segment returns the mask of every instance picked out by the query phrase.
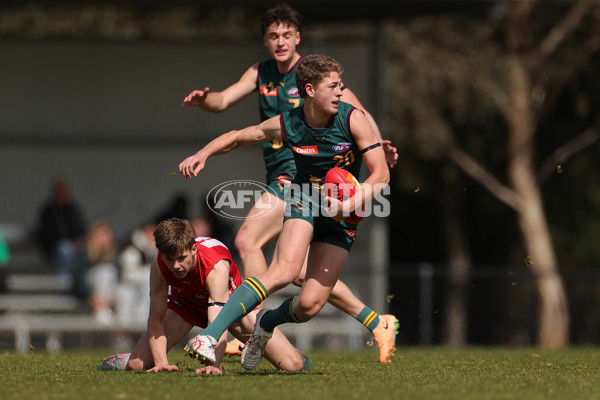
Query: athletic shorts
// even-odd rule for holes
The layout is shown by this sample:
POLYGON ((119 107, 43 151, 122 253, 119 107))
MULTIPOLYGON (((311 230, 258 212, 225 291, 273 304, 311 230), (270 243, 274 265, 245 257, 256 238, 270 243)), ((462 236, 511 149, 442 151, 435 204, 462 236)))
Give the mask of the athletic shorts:
POLYGON ((314 230, 312 242, 325 242, 350 251, 355 240, 357 227, 357 224, 352 224, 341 221, 337 222, 333 218, 321 215, 314 209, 318 206, 308 199, 304 202, 295 200, 287 199, 284 217, 284 222, 289 219, 302 219, 310 222, 314 230))
POLYGON ((287 160, 267 170, 266 181, 269 188, 269 193, 276 195, 279 199, 284 200, 285 190, 292 182, 296 174, 296 168, 294 160, 287 160))
POLYGON ((170 294, 168 298, 168 303, 167 307, 176 313, 187 322, 195 326, 202 328, 206 328, 208 325, 208 317, 207 306, 203 306, 201 309, 196 306, 192 306, 188 303, 184 303, 182 300, 177 298, 170 294))
POLYGON ((202 312, 188 305, 184 304, 176 298, 169 296, 168 308, 175 312, 187 322, 195 326, 202 328, 206 328, 208 324, 208 320, 207 311, 202 312))

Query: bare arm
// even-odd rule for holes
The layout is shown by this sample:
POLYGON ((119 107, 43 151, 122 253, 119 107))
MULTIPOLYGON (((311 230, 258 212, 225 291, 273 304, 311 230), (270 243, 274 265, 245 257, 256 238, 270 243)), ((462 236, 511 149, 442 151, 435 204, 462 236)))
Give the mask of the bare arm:
MULTIPOLYGON (((327 209, 335 214, 333 218, 338 221, 344 218, 344 214, 347 216, 350 212, 354 211, 361 207, 366 201, 370 200, 388 184, 389 180, 389 170, 386 164, 385 155, 381 146, 370 149, 363 154, 363 158, 370 172, 369 176, 363 183, 360 189, 355 192, 354 196, 342 202, 335 199, 328 198, 330 205, 327 209)), ((360 112, 353 112, 350 117, 350 123, 352 127, 352 134, 359 149, 364 150, 375 144, 379 143, 365 115, 360 112)))
MULTIPOLYGON (((230 265, 227 260, 222 260, 214 265, 206 280, 206 285, 209 292, 209 303, 225 303, 229 298, 229 277, 230 265)), ((222 372, 219 367, 223 357, 227 343, 227 331, 225 331, 217 343, 215 354, 216 359, 213 365, 196 370, 196 373, 203 374, 221 374, 222 372)), ((221 310, 221 307, 215 306, 209 306, 207 311, 209 325, 215 319, 221 310)))
POLYGON ((209 87, 199 90, 194 90, 184 98, 182 108, 189 106, 196 106, 206 111, 217 113, 223 112, 247 98, 257 87, 258 64, 254 64, 241 76, 239 80, 224 90, 219 92, 211 92, 209 87))
POLYGON ((344 88, 341 100, 352 105, 358 109, 364 112, 366 117, 370 124, 377 139, 382 145, 385 154, 386 160, 390 168, 392 168, 396 165, 398 157, 397 148, 392 145, 390 140, 384 140, 376 122, 372 116, 362 104, 354 93, 349 88, 344 88))
POLYGON ((265 121, 258 125, 248 127, 241 130, 233 131, 223 134, 210 142, 195 154, 188 157, 179 164, 179 172, 186 178, 194 177, 203 169, 208 158, 214 156, 224 154, 238 147, 246 145, 268 141, 276 139, 281 141, 281 129, 278 115, 265 121))
POLYGON ((151 264, 150 279, 150 308, 148 320, 148 324, 149 344, 154 362, 154 367, 148 370, 148 372, 173 371, 178 371, 177 366, 169 364, 167 356, 167 342, 164 325, 165 316, 167 311, 168 285, 160 271, 156 257, 151 264))

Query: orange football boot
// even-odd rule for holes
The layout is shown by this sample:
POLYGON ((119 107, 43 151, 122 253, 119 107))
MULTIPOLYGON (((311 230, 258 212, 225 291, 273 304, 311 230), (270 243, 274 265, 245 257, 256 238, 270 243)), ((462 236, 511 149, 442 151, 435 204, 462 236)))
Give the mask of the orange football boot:
POLYGON ((380 320, 379 324, 373 332, 374 337, 377 342, 380 352, 379 359, 381 363, 391 362, 396 349, 395 342, 396 335, 398 332, 399 326, 399 322, 395 316, 390 314, 388 314, 379 316, 380 320))

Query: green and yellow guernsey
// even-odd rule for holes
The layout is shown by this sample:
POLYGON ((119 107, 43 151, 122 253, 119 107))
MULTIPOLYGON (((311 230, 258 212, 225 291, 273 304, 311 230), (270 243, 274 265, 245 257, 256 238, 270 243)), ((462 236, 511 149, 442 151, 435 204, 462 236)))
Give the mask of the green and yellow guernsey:
MULTIPOLYGON (((277 66, 275 60, 271 59, 260 63, 258 73, 257 84, 259 92, 259 103, 260 117, 262 121, 281 114, 287 111, 301 106, 303 102, 298 93, 295 77, 295 73, 302 57, 287 73, 278 73, 277 66)), ((293 162, 293 154, 288 148, 284 147, 280 141, 263 142, 263 156, 267 171, 267 183, 276 178, 279 174, 284 173, 286 169, 294 169, 293 162)))
POLYGON ((350 115, 357 109, 348 103, 340 102, 337 114, 333 115, 328 125, 323 128, 312 128, 304 121, 303 107, 281 114, 282 138, 285 146, 292 150, 297 168, 297 172, 293 184, 301 185, 310 183, 312 187, 319 187, 323 182, 326 174, 330 169, 335 167, 345 169, 350 172, 358 179, 362 163, 362 154, 358 148, 351 133, 349 121, 350 115))

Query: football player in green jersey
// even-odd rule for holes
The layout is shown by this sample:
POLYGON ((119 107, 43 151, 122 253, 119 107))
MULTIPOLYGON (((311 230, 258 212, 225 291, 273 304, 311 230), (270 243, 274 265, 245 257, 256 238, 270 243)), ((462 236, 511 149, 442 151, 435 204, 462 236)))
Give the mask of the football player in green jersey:
MULTIPOLYGON (((261 122, 301 105, 303 101, 296 88, 295 73, 302 56, 296 51, 301 39, 302 16, 294 9, 284 4, 280 4, 266 11, 261 21, 263 42, 272 58, 250 66, 236 83, 219 92, 212 91, 207 87, 201 90, 194 90, 184 99, 182 107, 195 106, 211 112, 222 112, 237 104, 258 90, 261 122)), ((296 175, 296 168, 291 150, 284 146, 277 140, 262 143, 266 170, 266 183, 272 189, 265 192, 259 202, 249 212, 236 237, 235 244, 241 258, 245 276, 252 276, 263 272, 268 268, 262 248, 269 242, 277 238, 282 229, 284 208, 284 191, 296 175), (273 208, 273 212, 265 212, 265 207, 273 208)), ((360 321, 373 333, 380 349, 380 362, 388 362, 393 357, 397 319, 392 315, 379 315, 360 301, 341 280, 333 290, 330 303, 360 321)), ((363 110, 378 140, 383 146, 388 164, 393 167, 397 160, 396 148, 387 140, 383 140, 376 123, 357 98, 348 88, 342 88, 342 100, 363 110)), ((305 269, 294 284, 301 285, 305 269)))
POLYGON ((276 326, 289 322, 301 323, 312 319, 327 302, 344 266, 352 241, 347 239, 347 231, 357 226, 342 221, 349 211, 355 211, 374 198, 389 181, 389 173, 382 147, 364 113, 342 101, 342 66, 330 57, 312 54, 302 60, 296 73, 304 103, 301 110, 292 110, 271 118, 258 125, 226 133, 213 140, 195 154, 185 159, 178 167, 184 178, 195 177, 204 168, 208 158, 225 153, 243 145, 279 140, 293 149, 299 170, 293 184, 312 187, 311 174, 322 181, 328 168, 333 168, 339 161, 328 152, 319 152, 317 136, 325 140, 329 147, 341 137, 351 144, 345 150, 359 152, 349 165, 357 172, 363 159, 371 173, 353 196, 341 202, 337 199, 327 198, 326 210, 332 217, 320 214, 307 216, 298 209, 286 213, 272 263, 265 272, 248 278, 229 299, 216 319, 199 335, 186 344, 186 350, 205 363, 214 363, 217 340, 229 326, 265 300, 267 296, 293 282, 301 271, 308 253, 306 276, 299 295, 285 300, 276 310, 263 310, 258 314, 254 332, 242 351, 242 365, 247 369, 253 369, 261 360, 264 348, 276 326), (307 140, 315 151, 305 152, 307 140), (300 157, 312 157, 313 162, 306 162, 300 157))

